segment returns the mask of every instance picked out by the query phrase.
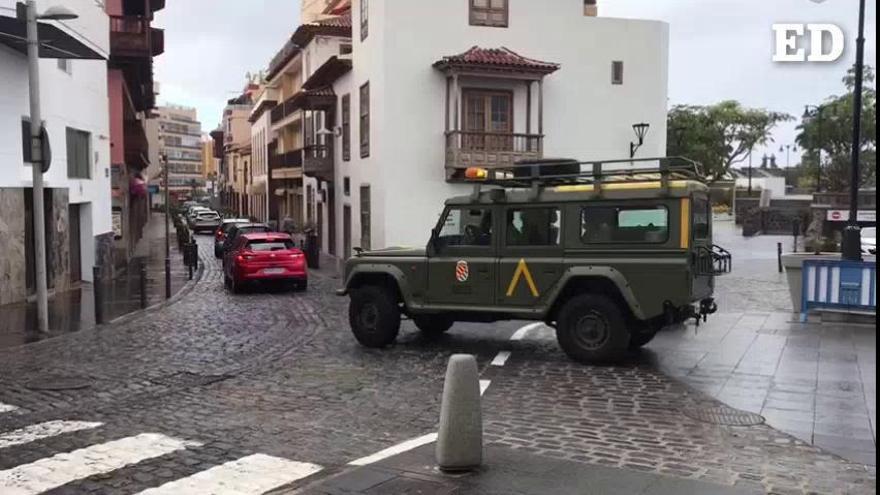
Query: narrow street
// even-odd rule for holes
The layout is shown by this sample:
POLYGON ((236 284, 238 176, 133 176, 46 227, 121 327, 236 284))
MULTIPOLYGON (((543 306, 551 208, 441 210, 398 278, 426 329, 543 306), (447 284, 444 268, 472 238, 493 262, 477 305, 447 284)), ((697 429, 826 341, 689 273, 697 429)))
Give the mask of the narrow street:
MULTIPOLYGON (((347 329, 346 301, 332 294, 339 282, 321 272, 312 273, 309 292, 253 292, 233 296, 223 288, 222 274, 209 237, 198 238, 205 267, 198 281, 184 288, 179 302, 116 325, 108 325, 0 352, 0 493, 136 493, 161 486, 155 493, 183 493, 190 484, 207 480, 256 492, 308 486, 350 470, 368 456, 435 431, 447 357, 456 352, 476 354, 486 390, 483 403, 485 440, 488 446, 555 459, 706 482, 761 493, 875 493, 875 469, 832 454, 767 425, 730 426, 692 419, 722 405, 711 395, 688 385, 689 379, 671 378, 663 361, 669 341, 662 339, 621 367, 587 367, 570 362, 547 336, 549 329, 520 322, 491 325, 456 325, 448 335, 436 341, 426 340, 406 321, 397 345, 385 351, 368 350, 357 345, 347 329)), ((746 415, 721 408, 743 420, 746 415)))

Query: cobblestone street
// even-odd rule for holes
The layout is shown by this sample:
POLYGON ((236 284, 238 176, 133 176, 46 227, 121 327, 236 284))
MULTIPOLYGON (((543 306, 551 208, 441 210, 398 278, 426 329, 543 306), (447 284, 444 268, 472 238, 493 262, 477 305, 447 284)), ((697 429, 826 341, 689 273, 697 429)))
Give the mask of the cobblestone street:
POLYGON ((354 468, 365 457, 435 431, 448 356, 460 352, 476 354, 486 389, 483 405, 486 442, 491 446, 565 461, 642 472, 765 493, 875 493, 875 468, 834 454, 767 425, 731 426, 692 419, 702 411, 738 412, 722 408, 724 397, 691 383, 660 359, 673 343, 666 340, 617 367, 585 367, 567 360, 544 328, 519 322, 485 325, 459 324, 440 340, 426 340, 406 321, 396 347, 378 352, 358 346, 348 330, 346 300, 332 294, 340 282, 324 272, 312 273, 308 292, 256 291, 234 296, 223 288, 222 273, 209 237, 198 238, 204 267, 197 282, 185 289, 176 304, 151 310, 125 321, 24 346, 0 350, 0 494, 65 493, 185 493, 193 486, 258 493, 275 489, 307 487, 354 468))

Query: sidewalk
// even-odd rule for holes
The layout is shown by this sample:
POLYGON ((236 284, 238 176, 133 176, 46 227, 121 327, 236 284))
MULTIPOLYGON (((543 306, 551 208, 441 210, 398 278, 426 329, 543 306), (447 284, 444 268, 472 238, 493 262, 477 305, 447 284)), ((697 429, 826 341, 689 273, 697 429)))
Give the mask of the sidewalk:
POLYGON ((765 493, 760 484, 728 486, 631 470, 605 467, 550 458, 494 445, 484 446, 484 465, 475 473, 448 475, 436 470, 433 443, 368 466, 356 468, 297 492, 312 495, 373 495, 421 494, 430 495, 472 494, 489 495, 617 495, 741 495, 765 493))
MULTIPOLYGON (((72 290, 55 294, 49 298, 49 332, 43 335, 36 330, 36 302, 26 302, 0 306, 0 348, 14 347, 95 326, 94 301, 94 286, 90 283, 84 282, 72 290)), ((147 305, 151 306, 165 299, 164 272, 164 216, 154 213, 145 228, 144 235, 136 248, 135 255, 125 269, 119 270, 113 280, 104 282, 104 293, 103 316, 105 322, 140 309, 140 267, 145 263, 147 268, 147 305)), ((187 268, 182 264, 182 256, 177 248, 176 239, 172 237, 171 253, 172 265, 172 295, 180 290, 188 280, 187 268)))

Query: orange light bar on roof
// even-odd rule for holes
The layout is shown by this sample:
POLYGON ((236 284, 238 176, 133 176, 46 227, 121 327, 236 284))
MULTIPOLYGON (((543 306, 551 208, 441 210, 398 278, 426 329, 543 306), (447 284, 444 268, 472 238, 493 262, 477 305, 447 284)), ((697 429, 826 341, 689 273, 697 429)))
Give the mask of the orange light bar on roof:
POLYGON ((465 178, 475 180, 484 180, 488 178, 488 170, 483 168, 475 167, 468 167, 465 172, 465 178))

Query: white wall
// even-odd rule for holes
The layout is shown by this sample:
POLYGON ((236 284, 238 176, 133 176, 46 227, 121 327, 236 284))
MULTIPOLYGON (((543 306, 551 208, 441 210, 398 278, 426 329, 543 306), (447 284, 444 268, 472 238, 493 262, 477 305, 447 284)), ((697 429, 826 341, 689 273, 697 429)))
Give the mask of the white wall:
MULTIPOLYGON (((646 122, 652 125, 638 157, 665 156, 668 64, 668 26, 663 22, 584 17, 582 0, 511 1, 509 28, 470 27, 467 2, 414 2, 407 0, 370 0, 369 37, 361 43, 359 0, 353 0, 353 70, 333 85, 338 97, 351 93, 351 162, 341 161, 341 139, 336 140, 337 253, 342 254, 343 204, 352 205, 352 246, 360 246, 360 186, 371 186, 372 248, 424 244, 448 197, 468 193, 470 187, 445 182, 445 133, 446 77, 431 65, 444 56, 460 54, 475 45, 485 48, 507 47, 523 56, 560 64, 562 69, 544 79, 544 157, 573 157, 582 160, 628 158, 634 123, 646 122), (360 158, 359 119, 359 88, 366 82, 370 83, 371 156, 360 158), (611 85, 611 64, 618 59, 624 63, 624 85, 611 85), (343 178, 351 179, 351 196, 343 195, 343 178)), ((525 89, 514 89, 515 131, 525 132, 525 89)), ((320 66, 326 53, 311 57, 311 71, 320 66)), ((488 87, 503 87, 505 83, 496 83, 488 87)))
MULTIPOLYGON (((753 177, 751 181, 753 189, 770 190, 773 198, 783 198, 786 194, 786 185, 784 177, 753 177)), ((749 178, 736 178, 736 184, 737 188, 748 188, 749 184, 749 178)))
MULTIPOLYGON (((45 177, 45 188, 68 188, 70 203, 90 203, 90 222, 82 221, 83 279, 90 279, 94 253, 93 236, 111 231, 109 111, 106 60, 72 60, 70 74, 58 68, 56 59, 42 59, 40 63, 40 88, 42 117, 46 124, 52 148, 52 165, 45 177), (67 179, 66 150, 66 127, 71 127, 91 133, 92 160, 91 179, 67 179)), ((0 175, 0 187, 23 188, 32 186, 32 170, 23 163, 20 126, 22 117, 29 115, 27 63, 23 55, 0 45, 0 164, 6 172, 0 175)), ((107 16, 94 0, 66 0, 64 5, 79 15, 78 19, 64 22, 60 27, 105 57, 109 51, 109 22, 107 16)), ((15 0, 0 0, 0 15, 14 15, 15 0)), ((47 8, 47 2, 40 1, 37 9, 47 8)))

